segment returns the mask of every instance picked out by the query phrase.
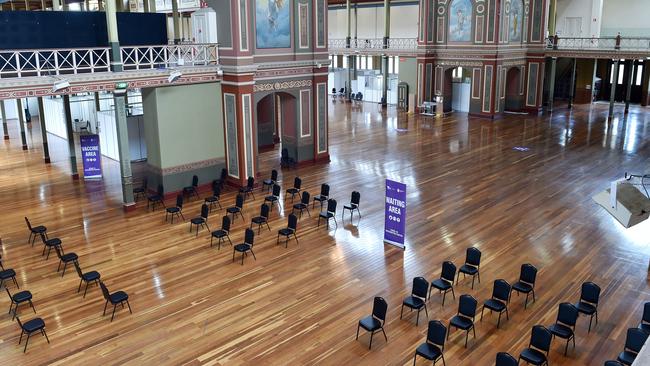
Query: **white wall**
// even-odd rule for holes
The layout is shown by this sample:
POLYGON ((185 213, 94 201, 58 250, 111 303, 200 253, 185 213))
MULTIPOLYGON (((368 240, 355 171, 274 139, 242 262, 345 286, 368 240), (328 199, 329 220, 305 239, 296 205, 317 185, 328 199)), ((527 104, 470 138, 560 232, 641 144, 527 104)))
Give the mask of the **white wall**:
POLYGON ((603 0, 557 0, 556 30, 559 36, 580 37, 600 37, 601 29, 601 20, 603 0), (568 27, 568 18, 579 18, 581 23, 581 34, 570 34, 568 27))
MULTIPOLYGON (((418 5, 396 5, 394 3, 391 7, 391 17, 390 38, 417 38, 417 33, 418 5)), ((383 4, 371 7, 359 7, 357 11, 358 24, 357 31, 357 38, 384 38, 384 11, 383 4)), ((328 37, 332 39, 342 39, 347 37, 347 12, 345 7, 330 8, 328 12, 328 37)), ((351 11, 352 16, 351 33, 351 37, 354 38, 355 31, 354 16, 354 7, 351 11)))
POLYGON ((603 7, 603 19, 601 31, 601 36, 615 36, 619 31, 622 36, 635 37, 650 37, 650 23, 647 18, 650 14, 650 0, 605 0, 603 7))

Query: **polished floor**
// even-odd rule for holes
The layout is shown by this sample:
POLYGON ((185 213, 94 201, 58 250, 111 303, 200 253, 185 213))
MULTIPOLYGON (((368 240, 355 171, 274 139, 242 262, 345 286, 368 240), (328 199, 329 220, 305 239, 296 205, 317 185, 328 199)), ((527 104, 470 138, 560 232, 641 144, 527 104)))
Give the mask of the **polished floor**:
MULTIPOLYGON (((374 103, 354 107, 332 100, 330 107, 330 163, 280 172, 285 189, 297 174, 303 178, 305 189, 316 195, 321 183, 328 182, 339 204, 338 227, 316 227, 316 213, 299 221, 299 244, 276 246, 276 231, 285 225, 290 208, 272 212, 271 232, 263 230, 254 243, 257 260, 247 257, 243 266, 232 262, 231 247, 211 248, 205 230, 196 238, 186 223, 165 224, 163 211, 147 212, 143 206, 129 214, 122 213, 117 163, 104 158, 105 178, 98 182, 71 181, 65 142, 54 137, 50 140, 53 164, 43 165, 37 124, 28 131, 30 151, 22 152, 17 127, 12 123, 11 140, 0 143, 0 229, 3 264, 16 270, 21 289, 32 291, 37 315, 44 318, 51 344, 38 334, 31 338, 26 355, 18 344, 19 328, 9 314, 0 315, 0 365, 304 365, 411 365, 415 347, 425 340, 427 319, 423 312, 416 327, 414 312, 399 319, 401 300, 410 293, 412 277, 438 278, 444 259, 462 265, 466 247, 474 246, 482 250, 481 281, 472 291, 469 279, 456 286, 456 295, 471 294, 481 303, 491 295, 492 282, 498 278, 516 281, 521 263, 531 262, 538 267, 537 301, 524 310, 523 298, 513 294, 509 317, 496 329, 496 316, 488 316, 476 326, 476 340, 470 336, 468 347, 463 347, 464 333, 454 330, 444 350, 447 365, 491 365, 498 350, 517 355, 527 345, 532 325, 554 323, 560 301, 576 302, 582 281, 594 281, 602 287, 598 326, 587 333, 588 317, 579 317, 576 346, 565 358, 563 341, 554 340, 550 355, 552 365, 598 365, 622 351, 626 328, 636 326, 649 293, 650 221, 626 230, 590 198, 626 172, 646 172, 650 162, 650 110, 635 108, 626 118, 622 115, 606 123, 606 107, 580 107, 538 117, 510 115, 496 121, 474 119, 460 113, 440 120, 380 111, 374 103), (99 288, 92 286, 85 299, 76 292, 79 280, 70 267, 63 278, 56 273, 57 259, 41 257, 41 245, 29 246, 23 216, 48 227, 50 236, 61 238, 66 252, 77 252, 83 270, 98 270, 109 289, 129 292, 133 315, 119 308, 113 323, 101 315, 104 304, 99 288), (383 244, 383 188, 386 177, 408 184, 407 246, 405 251, 383 244), (387 343, 380 334, 374 337, 372 350, 368 350, 368 333, 355 340, 357 321, 370 312, 374 295, 388 300, 387 343), (362 192, 361 219, 340 218, 340 209, 354 189, 362 192)), ((437 293, 427 302, 429 318, 447 322, 456 313, 457 301, 448 301, 443 308, 437 293)), ((242 242, 243 232, 262 202, 260 193, 245 205, 246 222, 234 221, 233 242, 242 242)), ((277 160, 274 152, 261 154, 262 175, 266 176, 277 160)), ((197 199, 183 208, 187 218, 197 215, 201 204, 197 199)), ((223 210, 208 219, 212 229, 220 225, 223 210)), ((35 315, 23 304, 18 312, 25 321, 35 315)), ((7 294, 0 294, 0 305, 9 309, 7 294)), ((223 196, 225 204, 234 201, 233 191, 223 196)))

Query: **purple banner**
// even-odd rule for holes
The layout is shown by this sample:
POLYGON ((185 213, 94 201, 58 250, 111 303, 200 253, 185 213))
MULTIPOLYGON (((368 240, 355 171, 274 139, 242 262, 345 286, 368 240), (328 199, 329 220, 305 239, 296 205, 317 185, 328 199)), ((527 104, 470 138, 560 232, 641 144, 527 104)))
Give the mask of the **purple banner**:
POLYGON ((387 179, 386 182, 385 205, 385 220, 384 241, 390 244, 395 245, 403 249, 405 248, 406 212, 406 185, 402 183, 393 181, 387 179))
POLYGON ((80 142, 83 165, 83 171, 84 179, 95 178, 99 178, 102 176, 101 171, 101 158, 99 140, 99 135, 93 134, 88 135, 80 135, 80 142))

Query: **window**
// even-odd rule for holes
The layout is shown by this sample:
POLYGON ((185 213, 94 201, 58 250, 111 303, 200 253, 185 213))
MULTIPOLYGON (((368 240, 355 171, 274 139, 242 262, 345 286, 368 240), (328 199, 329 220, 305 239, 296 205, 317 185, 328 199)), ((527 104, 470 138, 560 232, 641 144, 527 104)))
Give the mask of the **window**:
POLYGON ((462 67, 458 67, 454 69, 453 68, 452 74, 452 78, 457 79, 458 79, 462 78, 463 74, 463 70, 462 67))
POLYGON ((620 64, 619 67, 618 80, 618 84, 623 84, 624 75, 625 69, 625 64, 620 64))
POLYGON ((348 68, 348 61, 349 57, 347 56, 343 56, 343 68, 348 68))
POLYGON ((390 57, 388 60, 388 72, 389 74, 393 74, 394 72, 394 65, 395 59, 394 57, 390 57))
POLYGON ((366 69, 367 63, 367 58, 365 56, 361 56, 360 58, 361 60, 361 64, 360 69, 366 69))
POLYGON ((637 69, 636 80, 635 85, 641 86, 642 84, 643 69, 643 65, 637 65, 637 69))
POLYGON ((395 74, 399 74, 399 57, 395 57, 394 59, 395 61, 394 70, 395 74))

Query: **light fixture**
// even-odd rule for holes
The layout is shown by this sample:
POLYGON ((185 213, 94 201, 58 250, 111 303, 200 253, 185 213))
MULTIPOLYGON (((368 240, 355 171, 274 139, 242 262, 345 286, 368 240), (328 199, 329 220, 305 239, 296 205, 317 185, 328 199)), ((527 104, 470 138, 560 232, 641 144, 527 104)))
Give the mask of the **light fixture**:
POLYGON ((171 72, 168 77, 168 82, 171 83, 175 82, 177 80, 182 76, 182 72, 177 70, 175 70, 171 72))
POLYGON ((64 79, 60 79, 60 80, 55 81, 53 85, 52 92, 57 92, 59 91, 70 87, 70 83, 68 80, 64 79))

